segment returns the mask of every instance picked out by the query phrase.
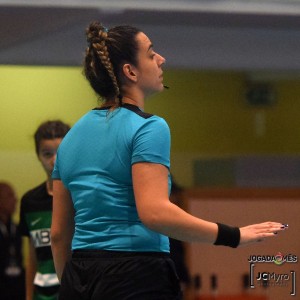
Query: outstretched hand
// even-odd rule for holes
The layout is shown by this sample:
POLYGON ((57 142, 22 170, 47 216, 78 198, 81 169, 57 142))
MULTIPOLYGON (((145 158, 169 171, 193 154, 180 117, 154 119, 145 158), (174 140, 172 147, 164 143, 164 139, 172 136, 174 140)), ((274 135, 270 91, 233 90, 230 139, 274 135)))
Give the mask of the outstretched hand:
POLYGON ((278 233, 278 232, 286 230, 288 226, 289 225, 275 222, 263 222, 265 223, 255 224, 243 227, 240 228, 240 242, 239 246, 247 245, 248 244, 262 241, 266 239, 271 237, 275 237, 278 233))

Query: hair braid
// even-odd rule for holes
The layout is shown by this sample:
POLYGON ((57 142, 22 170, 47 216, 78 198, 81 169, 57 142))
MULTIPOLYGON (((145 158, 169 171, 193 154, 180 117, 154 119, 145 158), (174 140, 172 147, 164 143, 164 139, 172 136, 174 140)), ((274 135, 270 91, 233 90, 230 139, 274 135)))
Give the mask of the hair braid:
POLYGON ((129 63, 137 67, 138 61, 137 59, 138 47, 135 36, 141 31, 134 27, 126 25, 113 27, 108 31, 99 21, 93 21, 86 30, 86 33, 88 45, 85 56, 84 65, 84 74, 93 89, 100 97, 106 101, 115 101, 118 96, 119 100, 118 105, 122 105, 122 100, 121 89, 125 81, 125 77, 123 71, 123 67, 124 63, 129 63))
MULTIPOLYGON (((110 59, 108 50, 106 45, 106 41, 108 36, 108 32, 102 29, 101 28, 98 32, 98 38, 95 38, 93 42, 91 44, 92 47, 96 52, 101 62, 107 71, 112 81, 117 97, 121 100, 120 90, 118 85, 116 76, 115 75, 113 66, 110 59)), ((91 67, 93 68, 93 60, 91 63, 91 67)))

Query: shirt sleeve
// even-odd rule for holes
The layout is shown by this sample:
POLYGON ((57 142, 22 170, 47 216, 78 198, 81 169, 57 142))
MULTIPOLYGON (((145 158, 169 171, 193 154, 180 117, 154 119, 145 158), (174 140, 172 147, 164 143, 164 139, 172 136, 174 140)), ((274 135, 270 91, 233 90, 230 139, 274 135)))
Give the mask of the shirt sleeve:
POLYGON ((164 165, 168 168, 170 168, 170 131, 168 126, 164 119, 155 116, 147 120, 139 129, 136 133, 133 142, 133 147, 132 164, 139 162, 145 162, 158 163, 164 165))
POLYGON ((26 206, 26 200, 24 196, 23 196, 21 200, 20 210, 19 231, 20 232, 22 236, 30 236, 26 220, 25 216, 26 206))

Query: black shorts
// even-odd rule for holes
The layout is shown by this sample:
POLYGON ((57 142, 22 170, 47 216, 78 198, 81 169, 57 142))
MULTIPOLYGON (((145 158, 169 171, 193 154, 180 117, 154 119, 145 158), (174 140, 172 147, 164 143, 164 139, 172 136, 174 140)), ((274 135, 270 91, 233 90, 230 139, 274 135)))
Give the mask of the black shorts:
POLYGON ((59 300, 182 300, 182 295, 179 280, 175 270, 174 264, 167 254, 160 253, 126 252, 104 251, 84 251, 74 251, 72 258, 66 265, 62 277, 59 295, 59 300))

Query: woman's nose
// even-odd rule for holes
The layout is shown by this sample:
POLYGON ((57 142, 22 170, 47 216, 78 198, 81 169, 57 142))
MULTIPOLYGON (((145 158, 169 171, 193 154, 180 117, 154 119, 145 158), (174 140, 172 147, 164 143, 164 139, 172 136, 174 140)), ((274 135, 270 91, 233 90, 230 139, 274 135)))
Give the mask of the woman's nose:
POLYGON ((166 61, 166 60, 163 56, 159 55, 158 56, 158 60, 159 66, 163 65, 166 61))

